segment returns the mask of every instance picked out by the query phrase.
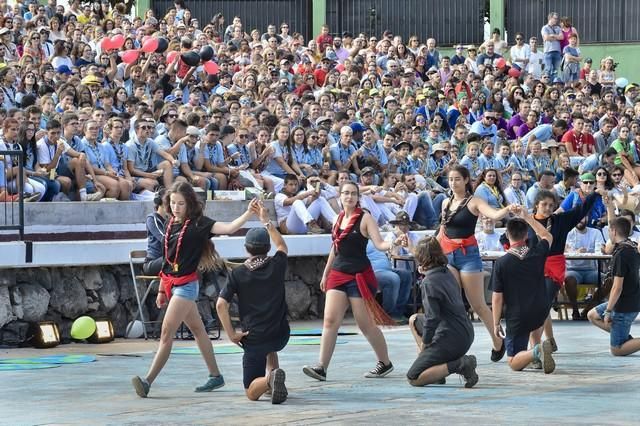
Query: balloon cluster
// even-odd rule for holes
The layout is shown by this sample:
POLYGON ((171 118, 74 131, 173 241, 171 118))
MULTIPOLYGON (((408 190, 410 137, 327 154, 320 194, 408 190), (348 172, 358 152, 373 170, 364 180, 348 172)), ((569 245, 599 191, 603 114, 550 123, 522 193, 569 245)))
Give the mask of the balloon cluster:
MULTIPOLYGON (((214 50, 210 45, 206 45, 201 48, 199 52, 193 51, 186 52, 182 54, 176 51, 170 51, 166 56, 167 63, 173 63, 179 55, 181 61, 187 65, 192 67, 197 66, 202 63, 204 69, 207 74, 212 75, 219 73, 219 67, 212 59, 214 55, 214 50)), ((169 44, 168 40, 163 37, 157 37, 145 36, 142 40, 142 45, 140 49, 132 49, 123 51, 119 53, 121 58, 124 63, 129 64, 135 63, 138 59, 141 52, 150 54, 155 53, 161 54, 167 51, 169 44)), ((112 37, 105 37, 101 42, 102 51, 117 50, 123 47, 126 39, 123 35, 119 34, 112 37)))

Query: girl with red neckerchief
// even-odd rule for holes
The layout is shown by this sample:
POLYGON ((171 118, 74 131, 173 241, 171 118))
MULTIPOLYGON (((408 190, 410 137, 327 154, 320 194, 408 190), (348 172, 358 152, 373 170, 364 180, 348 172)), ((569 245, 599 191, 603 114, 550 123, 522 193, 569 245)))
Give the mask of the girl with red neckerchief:
POLYGON ((138 396, 146 398, 152 384, 169 358, 175 333, 182 322, 188 326, 194 336, 209 371, 209 378, 205 384, 196 388, 195 392, 208 392, 224 386, 224 380, 219 371, 211 344, 196 305, 199 291, 198 271, 221 269, 222 263, 210 239, 215 234, 232 234, 242 227, 253 214, 257 214, 259 210, 258 200, 252 200, 246 212, 230 223, 217 222, 203 214, 203 205, 198 201, 191 185, 184 182, 176 182, 164 197, 164 205, 169 217, 164 232, 163 251, 164 261, 160 275, 161 281, 156 303, 159 308, 167 307, 163 321, 159 347, 147 375, 143 378, 136 376, 131 380, 138 396))
POLYGON ((341 184, 339 189, 340 199, 343 209, 336 222, 332 234, 333 243, 320 285, 322 291, 326 293, 323 328, 319 358, 319 363, 314 366, 304 366, 303 371, 307 376, 325 382, 327 369, 335 347, 338 331, 347 309, 350 305, 357 324, 373 348, 378 360, 376 367, 364 375, 368 378, 377 378, 387 376, 394 368, 389 359, 386 342, 382 333, 375 324, 392 325, 393 321, 385 313, 375 299, 377 283, 371 264, 365 253, 369 238, 379 251, 388 251, 394 246, 406 243, 406 236, 399 237, 393 242, 384 241, 379 232, 378 226, 370 214, 361 208, 359 202, 359 187, 354 183, 349 181, 341 184))

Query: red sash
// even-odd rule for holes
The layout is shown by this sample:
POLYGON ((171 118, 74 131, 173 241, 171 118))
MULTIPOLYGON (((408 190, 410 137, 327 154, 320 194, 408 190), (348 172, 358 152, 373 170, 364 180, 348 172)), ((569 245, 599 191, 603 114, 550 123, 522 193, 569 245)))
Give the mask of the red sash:
POLYGON ((443 226, 439 233, 437 238, 442 248, 445 255, 447 255, 453 252, 458 249, 462 250, 463 255, 466 255, 466 247, 477 246, 478 243, 474 235, 461 239, 458 241, 453 240, 447 236, 443 226))
POLYGON ((557 285, 561 288, 564 284, 566 269, 566 259, 564 254, 558 254, 556 255, 551 255, 547 257, 544 268, 544 275, 552 280, 557 285))
POLYGON ((166 274, 162 271, 159 275, 161 279, 160 286, 164 291, 169 301, 172 295, 171 291, 174 286, 179 286, 187 284, 193 281, 198 281, 198 275, 196 271, 190 274, 176 277, 171 275, 166 274))

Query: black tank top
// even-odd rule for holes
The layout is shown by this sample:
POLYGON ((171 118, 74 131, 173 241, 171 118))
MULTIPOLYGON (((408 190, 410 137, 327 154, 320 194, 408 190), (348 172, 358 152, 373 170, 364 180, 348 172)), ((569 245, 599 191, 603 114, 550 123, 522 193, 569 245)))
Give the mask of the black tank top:
MULTIPOLYGON (((468 202, 463 207, 454 212, 451 213, 452 215, 449 220, 445 225, 445 232, 448 237, 454 239, 462 239, 467 238, 475 234, 475 232, 478 216, 471 213, 468 207, 468 202)), ((449 211, 449 205, 446 210, 449 211)))
POLYGON ((332 268, 338 271, 350 274, 354 274, 363 270, 370 266, 370 262, 366 254, 366 247, 368 242, 368 238, 364 237, 360 231, 361 222, 364 214, 356 221, 351 231, 340 243, 333 263, 332 268))

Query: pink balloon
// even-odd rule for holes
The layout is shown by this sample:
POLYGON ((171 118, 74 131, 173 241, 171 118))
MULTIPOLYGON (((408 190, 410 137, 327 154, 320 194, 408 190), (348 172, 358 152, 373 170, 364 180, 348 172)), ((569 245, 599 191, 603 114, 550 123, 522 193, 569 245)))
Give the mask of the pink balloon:
POLYGON ((142 44, 144 45, 144 44, 147 40, 151 39, 151 36, 150 35, 146 35, 145 37, 144 35, 141 41, 142 44))
POLYGON ((215 62, 211 61, 208 61, 204 63, 204 68, 205 72, 209 75, 214 75, 218 73, 219 71, 219 67, 215 62))
POLYGON ((141 53, 137 50, 128 50, 126 51, 121 53, 122 61, 127 64, 131 64, 135 62, 138 58, 140 54, 141 53))
POLYGON ((170 51, 167 55, 167 64, 170 64, 174 62, 176 58, 177 57, 179 56, 179 52, 177 51, 170 51))
POLYGON ((100 45, 101 45, 101 49, 104 51, 106 51, 114 49, 113 44, 110 38, 106 37, 104 38, 103 38, 100 45))
POLYGON ((123 35, 119 34, 111 38, 111 45, 113 49, 119 49, 123 46, 125 42, 125 38, 123 35))
POLYGON ((345 68, 344 64, 339 64, 335 67, 337 71, 342 72, 346 69, 345 68))
POLYGON ((496 67, 501 69, 505 67, 506 63, 506 60, 503 58, 498 58, 495 63, 496 67))
POLYGON ((158 39, 154 38, 149 38, 148 40, 144 41, 142 47, 142 51, 146 53, 153 53, 158 47, 159 43, 158 39))

